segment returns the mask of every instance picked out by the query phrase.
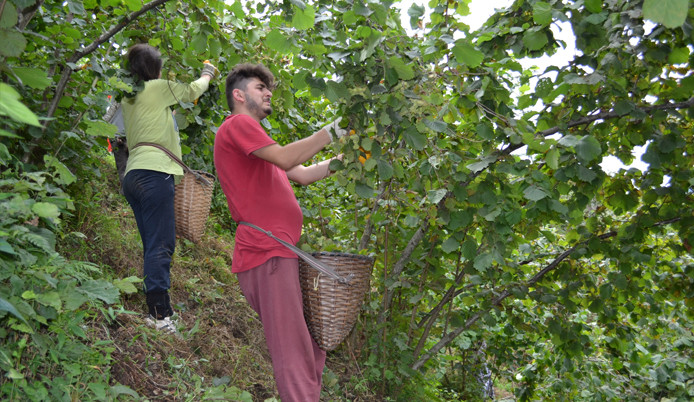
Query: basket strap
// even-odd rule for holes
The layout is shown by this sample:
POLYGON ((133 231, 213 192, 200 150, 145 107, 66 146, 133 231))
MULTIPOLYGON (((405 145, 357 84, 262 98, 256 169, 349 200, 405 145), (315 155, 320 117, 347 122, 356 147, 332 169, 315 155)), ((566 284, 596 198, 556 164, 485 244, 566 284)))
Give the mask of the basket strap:
POLYGON ((239 224, 249 226, 263 233, 277 241, 294 252, 313 268, 325 274, 343 284, 349 285, 355 274, 350 274, 345 277, 341 276, 326 264, 322 263, 306 252, 288 242, 285 241, 275 236, 270 232, 248 222, 240 221, 239 224))
POLYGON ((161 145, 156 143, 148 142, 141 142, 131 147, 130 151, 140 146, 151 146, 157 148, 161 150, 165 153, 175 162, 181 166, 186 173, 193 174, 196 180, 201 181, 208 186, 212 184, 208 179, 196 172, 191 169, 179 158, 169 150, 161 145))

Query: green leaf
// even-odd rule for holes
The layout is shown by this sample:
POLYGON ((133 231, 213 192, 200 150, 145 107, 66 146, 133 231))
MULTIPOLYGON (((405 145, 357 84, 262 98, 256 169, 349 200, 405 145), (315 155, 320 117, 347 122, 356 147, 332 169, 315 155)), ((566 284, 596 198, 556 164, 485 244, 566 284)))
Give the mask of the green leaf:
POLYGON ((27 42, 25 38, 21 33, 12 30, 0 29, 0 56, 13 57, 19 57, 25 49, 27 42))
POLYGON ((350 99, 350 93, 346 86, 343 83, 330 80, 326 83, 326 87, 325 94, 328 99, 329 100, 334 103, 339 102, 344 102, 350 99))
POLYGON ((135 283, 139 283, 143 281, 140 278, 133 276, 127 278, 114 280, 113 283, 121 292, 128 294, 133 294, 138 292, 138 288, 135 285, 135 283))
POLYGON ((581 139, 576 136, 569 134, 564 136, 557 142, 561 145, 568 147, 573 147, 577 145, 580 141, 580 140, 581 139))
POLYGON ((427 200, 432 203, 434 204, 438 204, 443 198, 447 194, 447 190, 445 189, 440 189, 436 190, 432 190, 428 191, 427 196, 427 200))
POLYGON ((600 13, 602 10, 602 0, 585 0, 585 5, 588 10, 592 13, 600 13))
POLYGON ((601 145, 595 137, 589 135, 585 135, 579 142, 575 147, 578 157, 585 162, 589 162, 597 158, 601 155, 602 151, 601 145))
POLYGON ((59 311, 63 310, 62 309, 62 301, 60 295, 57 291, 48 291, 48 292, 36 294, 36 300, 41 304, 52 307, 59 311))
POLYGON ((314 26, 315 18, 315 11, 312 5, 307 5, 303 10, 300 8, 295 6, 293 7, 294 15, 292 19, 292 26, 298 30, 306 30, 314 26))
POLYGON ((464 210, 459 211, 455 211, 451 213, 451 216, 447 227, 451 230, 456 230, 459 228, 468 226, 472 221, 472 215, 468 212, 464 210))
POLYGON ((524 190, 523 194, 526 199, 533 201, 538 201, 548 196, 547 192, 543 189, 535 185, 531 185, 524 190))
POLYGON ((107 122, 103 120, 94 120, 84 119, 83 121, 87 127, 85 133, 91 136, 96 137, 113 138, 118 132, 118 127, 115 125, 107 122))
POLYGON ((599 25, 603 23, 607 18, 607 13, 595 13, 597 14, 592 14, 587 16, 584 20, 586 22, 590 23, 594 25, 599 25))
POLYGON ((444 132, 447 130, 448 126, 446 123, 440 120, 434 120, 427 118, 423 120, 423 122, 426 126, 435 132, 439 133, 444 132))
POLYGON ((554 148, 551 148, 547 153, 545 159, 546 162, 549 167, 554 170, 558 169, 559 165, 559 153, 558 149, 554 148))
POLYGON ((0 239, 0 252, 3 252, 7 254, 15 255, 17 254, 14 249, 5 239, 1 238, 0 239))
POLYGON ((70 0, 67 1, 69 11, 74 14, 79 15, 84 15, 85 13, 85 9, 83 5, 82 1, 70 0))
POLYGON ((13 304, 3 298, 0 297, 0 311, 3 311, 8 312, 23 322, 28 325, 28 323, 26 320, 13 304))
POLYGON ((373 188, 363 183, 356 183, 355 188, 356 194, 363 198, 371 198, 374 196, 374 192, 373 188))
POLYGON ((478 136, 486 140, 490 140, 494 139, 494 130, 493 128, 490 124, 486 123, 481 123, 476 126, 476 131, 478 136))
POLYGON ((358 15, 366 17, 370 16, 373 12, 372 10, 371 10, 365 5, 361 2, 354 2, 353 8, 353 12, 358 15))
POLYGON ((348 26, 352 25, 358 21, 358 18, 356 14, 351 10, 347 10, 342 16, 342 22, 346 25, 348 26))
POLYGON ((17 67, 12 70, 21 81, 23 85, 27 85, 32 88, 37 89, 44 89, 50 85, 51 81, 48 77, 45 71, 40 69, 34 68, 17 67))
POLYGON ((592 182, 597 176, 597 174, 591 170, 583 166, 579 166, 578 171, 578 175, 579 179, 585 182, 592 182))
POLYGON ((180 51, 184 49, 184 44, 182 40, 178 37, 174 37, 172 38, 171 39, 171 45, 174 51, 180 51))
POLYGON ((25 377, 22 373, 18 371, 14 368, 10 368, 6 375, 8 379, 17 380, 24 379, 25 377))
POLYGON ((377 167, 378 163, 375 159, 371 158, 369 160, 368 158, 364 164, 365 169, 368 171, 372 171, 377 167))
POLYGON ((201 32, 194 35, 191 40, 190 46, 194 50, 196 54, 204 54, 207 50, 207 35, 201 32))
POLYGON ((90 299, 87 296, 79 292, 77 292, 72 289, 74 291, 67 292, 61 295, 64 305, 65 310, 70 311, 75 311, 90 299))
POLYGON ((462 256, 468 260, 473 260, 477 253, 478 244, 472 239, 469 239, 462 243, 461 250, 462 256))
POLYGON ((45 218, 57 219, 59 217, 60 213, 58 208, 55 204, 43 202, 37 202, 32 205, 32 211, 40 217, 45 218))
POLYGON ((536 24, 541 25, 545 25, 549 24, 552 20, 552 6, 546 2, 540 1, 533 5, 533 20, 536 24))
POLYGON ((555 200, 551 200, 550 205, 550 209, 557 212, 561 214, 567 214, 569 210, 568 209, 568 208, 559 201, 555 200))
POLYGON ((668 57, 668 62, 672 64, 682 64, 687 63, 690 55, 690 51, 688 47, 681 47, 673 49, 668 57))
POLYGON ((268 48, 273 49, 281 54, 286 54, 290 52, 291 45, 288 39, 277 29, 273 29, 266 35, 265 42, 268 48))
POLYGON ((620 273, 616 273, 612 279, 612 280, 615 286, 616 287, 620 289, 626 289, 628 285, 628 280, 627 278, 624 274, 620 273))
POLYGON ((124 0, 124 2, 127 7, 130 11, 138 11, 142 8, 143 2, 139 0, 124 0))
POLYGON ((9 28, 13 27, 17 24, 18 20, 18 14, 16 9, 12 2, 4 2, 4 5, 2 9, 2 13, 0 15, 0 29, 5 28, 9 28))
POLYGON ((493 259, 491 253, 484 253, 477 256, 474 260, 473 265, 475 269, 481 273, 485 272, 489 268, 492 266, 493 259))
POLYGON ((414 72, 412 67, 404 62, 401 57, 395 56, 389 57, 389 63, 392 68, 396 71, 399 78, 403 80, 409 80, 414 78, 414 72))
POLYGON ((363 25, 362 25, 357 28, 356 33, 358 37, 362 38, 366 38, 370 37, 372 33, 372 29, 370 27, 363 25))
POLYGON ((128 395, 135 399, 135 398, 139 398, 139 394, 133 390, 129 387, 121 384, 117 384, 110 387, 111 391, 111 392, 116 399, 120 399, 117 397, 120 395, 128 395))
POLYGON ((451 50, 455 57, 457 62, 468 66, 472 68, 478 67, 484 59, 484 54, 480 51, 475 48, 472 44, 463 40, 458 40, 451 50))
POLYGON ((687 16, 689 4, 689 0, 644 0, 642 10, 644 18, 664 25, 669 28, 676 28, 683 25, 687 16))
POLYGON ((388 180, 392 178, 393 174, 393 167, 387 162, 379 159, 377 162, 377 168, 379 176, 382 180, 388 180))
POLYGON ((409 17, 417 19, 421 18, 425 14, 426 10, 424 6, 422 6, 412 3, 412 4, 408 10, 407 13, 409 17))
POLYGON ((99 299, 104 301, 105 303, 110 304, 116 303, 119 299, 120 293, 118 289, 114 285, 107 281, 103 280, 90 280, 83 283, 77 290, 82 293, 88 296, 93 300, 99 299))
POLYGON ((305 44, 304 46, 303 44, 303 49, 311 54, 318 56, 320 56, 326 53, 327 49, 324 45, 320 44, 305 44))
MULTIPOLYGON (((10 157, 10 155, 7 148, 6 147, 4 148, 0 148, 0 164, 6 164, 10 157)), ((1 129, 0 130, 0 136, 18 139, 22 138, 22 137, 14 133, 1 129)), ((0 145, 4 146, 4 143, 0 145)))
MULTIPOLYGON (((0 82, 0 115, 6 115, 16 121, 38 127, 41 127, 37 117, 32 111, 19 101, 20 96, 13 88, 6 84, 0 82)), ((2 43, 2 38, 0 38, 0 43, 2 43)))
POLYGON ((408 145, 417 150, 423 150, 426 144, 426 137, 417 130, 415 126, 412 126, 406 130, 403 134, 406 141, 408 145))
POLYGON ((548 42, 547 36, 544 31, 527 30, 524 34, 522 39, 525 46, 527 48, 530 50, 538 50, 543 48, 548 42))
POLYGON ((635 110, 635 106, 632 102, 625 100, 621 100, 617 102, 616 101, 614 108, 614 112, 621 116, 630 113, 635 110))
POLYGON ((451 253, 457 250, 460 246, 460 242, 458 241, 453 237, 450 237, 444 241, 441 246, 441 249, 446 253, 451 253))
POLYGON ((55 171, 55 177, 56 181, 60 184, 69 185, 76 181, 76 176, 72 173, 68 167, 57 159, 49 155, 44 155, 44 162, 47 167, 52 167, 55 171))
POLYGON ((485 155, 482 159, 476 162, 467 165, 466 167, 474 173, 476 173, 482 170, 487 168, 488 166, 496 161, 496 156, 492 155, 485 155))

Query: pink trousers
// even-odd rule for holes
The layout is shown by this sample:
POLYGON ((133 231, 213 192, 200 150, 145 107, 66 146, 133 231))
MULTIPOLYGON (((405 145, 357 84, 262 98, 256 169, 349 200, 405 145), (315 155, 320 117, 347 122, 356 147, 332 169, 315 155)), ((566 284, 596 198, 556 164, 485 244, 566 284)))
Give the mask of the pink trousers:
POLYGON ((274 257, 263 264, 250 270, 238 273, 239 284, 244 295, 251 306, 258 314, 263 325, 267 345, 271 357, 276 384, 282 402, 304 402, 319 401, 323 369, 325 364, 326 352, 320 349, 309 333, 303 314, 303 304, 298 272, 298 260, 294 259, 274 257))

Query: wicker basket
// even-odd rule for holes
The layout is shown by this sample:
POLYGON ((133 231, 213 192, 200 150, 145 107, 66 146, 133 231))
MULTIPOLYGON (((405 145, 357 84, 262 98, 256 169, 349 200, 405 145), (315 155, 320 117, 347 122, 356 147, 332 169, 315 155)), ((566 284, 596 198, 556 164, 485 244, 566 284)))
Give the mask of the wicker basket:
POLYGON ((327 351, 335 349, 345 338, 349 333, 354 325, 363 302, 365 294, 369 287, 371 273, 374 261, 370 257, 359 255, 340 253, 313 253, 313 257, 333 268, 336 273, 342 276, 354 275, 349 285, 342 284, 311 267, 308 263, 299 258, 299 273, 303 296, 304 314, 309 331, 321 349, 327 351))
POLYGON ((176 234, 193 242, 198 242, 204 232, 205 225, 209 212, 212 194, 214 188, 215 176, 210 173, 202 171, 190 171, 185 173, 183 179, 175 188, 175 197, 174 204, 175 212, 176 234))

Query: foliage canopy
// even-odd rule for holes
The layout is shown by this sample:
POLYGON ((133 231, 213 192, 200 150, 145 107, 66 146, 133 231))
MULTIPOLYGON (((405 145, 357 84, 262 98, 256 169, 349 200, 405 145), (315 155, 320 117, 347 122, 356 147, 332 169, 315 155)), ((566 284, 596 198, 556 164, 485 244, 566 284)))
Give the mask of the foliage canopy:
MULTIPOLYGON (((206 58, 224 72, 243 61, 264 63, 280 82, 273 94, 275 113, 263 124, 281 144, 300 138, 336 116, 347 116, 356 133, 333 145, 332 152, 345 154, 334 179, 297 191, 305 216, 303 248, 371 253, 377 257, 373 293, 365 306, 366 324, 358 328, 368 380, 379 385, 381 393, 398 399, 430 392, 475 396, 474 382, 457 375, 484 361, 497 376, 515 384, 518 398, 564 397, 572 400, 685 398, 694 396, 692 309, 694 301, 693 214, 694 13, 691 0, 597 1, 517 0, 473 31, 460 19, 469 13, 469 0, 430 0, 425 7, 414 3, 408 11, 411 27, 402 27, 397 3, 385 0, 223 1, 9 0, 0 6, 0 163, 3 167, 0 189, 0 264, 3 287, 0 299, 5 343, 0 364, 12 380, 22 379, 12 349, 21 341, 10 333, 30 333, 90 300, 113 303, 119 288, 87 277, 92 266, 67 260, 55 251, 55 238, 72 231, 62 220, 75 214, 74 199, 102 177, 98 162, 115 128, 100 120, 112 95, 116 97, 131 85, 121 71, 122 54, 132 43, 147 42, 163 50, 166 76, 183 82, 196 77, 206 58), (525 69, 521 63, 554 53, 567 45, 554 36, 558 23, 573 30, 577 55, 565 65, 525 69), (631 164, 635 147, 643 147, 647 170, 623 169, 608 175, 599 165, 607 155, 631 164), (43 273, 29 285, 27 277, 38 266, 43 273)), ((175 107, 187 163, 212 171, 213 134, 227 113, 222 79, 196 102, 175 107)), ((215 195, 214 213, 225 215, 223 195, 215 195)), ((67 327, 79 337, 79 326, 67 327)))

